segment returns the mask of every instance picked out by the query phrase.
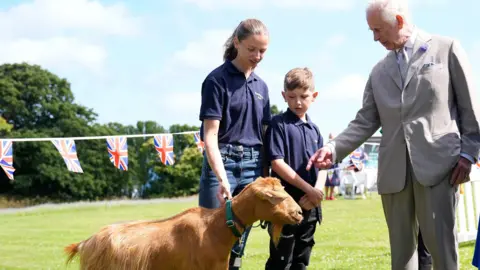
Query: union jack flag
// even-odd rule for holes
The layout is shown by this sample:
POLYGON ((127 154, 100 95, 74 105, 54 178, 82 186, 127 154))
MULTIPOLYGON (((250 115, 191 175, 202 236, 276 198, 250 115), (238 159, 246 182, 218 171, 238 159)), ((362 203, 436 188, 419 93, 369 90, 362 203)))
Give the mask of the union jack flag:
POLYGON ((52 140, 52 142, 55 146, 63 158, 68 170, 74 172, 79 173, 83 173, 77 154, 76 148, 74 140, 68 139, 54 139, 56 140, 52 140))
POLYGON ((15 170, 13 166, 13 144, 11 140, 0 140, 0 165, 5 172, 7 176, 10 180, 13 180, 14 176, 14 172, 15 170))
POLYGON ((197 146, 197 147, 201 153, 203 153, 204 147, 204 143, 201 139, 200 134, 200 132, 195 132, 194 135, 194 139, 197 146))
POLYGON ((108 152, 110 160, 116 168, 121 169, 119 170, 127 171, 128 169, 128 149, 127 138, 125 137, 110 137, 112 138, 107 138, 107 144, 108 152))
POLYGON ((364 151, 363 147, 360 147, 355 150, 355 151, 351 153, 350 158, 351 163, 357 167, 366 160, 366 154, 364 151))
POLYGON ((154 136, 154 141, 155 149, 156 149, 161 160, 165 165, 173 165, 175 162, 173 149, 174 145, 173 136, 172 134, 167 134, 163 135, 158 135, 154 136))

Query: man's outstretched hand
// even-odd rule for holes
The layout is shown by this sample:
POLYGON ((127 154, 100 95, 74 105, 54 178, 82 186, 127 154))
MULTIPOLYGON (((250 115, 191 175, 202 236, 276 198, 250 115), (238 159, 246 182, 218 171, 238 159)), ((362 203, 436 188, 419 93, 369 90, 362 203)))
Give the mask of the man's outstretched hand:
POLYGON ((333 161, 332 152, 330 148, 331 147, 325 146, 318 150, 317 150, 315 154, 310 158, 306 168, 307 170, 311 170, 310 169, 313 164, 316 168, 322 169, 326 169, 330 168, 333 164, 333 161))

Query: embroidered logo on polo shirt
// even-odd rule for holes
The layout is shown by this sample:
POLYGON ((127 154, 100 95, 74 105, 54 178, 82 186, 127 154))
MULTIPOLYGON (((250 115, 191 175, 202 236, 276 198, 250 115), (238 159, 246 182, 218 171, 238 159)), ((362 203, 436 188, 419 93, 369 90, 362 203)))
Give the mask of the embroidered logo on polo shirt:
POLYGON ((256 97, 261 100, 263 100, 263 96, 257 92, 255 92, 256 97))

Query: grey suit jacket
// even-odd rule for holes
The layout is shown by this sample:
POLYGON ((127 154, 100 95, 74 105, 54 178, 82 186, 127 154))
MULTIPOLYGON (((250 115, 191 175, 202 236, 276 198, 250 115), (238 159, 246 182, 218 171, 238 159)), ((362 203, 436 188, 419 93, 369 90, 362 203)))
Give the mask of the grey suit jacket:
POLYGON ((480 149, 480 121, 479 99, 474 97, 473 78, 467 56, 458 41, 445 37, 428 34, 422 31, 418 31, 404 86, 402 87, 401 77, 394 51, 390 51, 385 58, 378 62, 371 72, 364 91, 363 105, 350 125, 331 142, 335 149, 337 160, 341 160, 362 144, 382 126, 383 134, 379 149, 378 174, 378 190, 380 194, 396 193, 402 190, 405 185, 407 162, 407 155, 409 155, 415 175, 420 183, 425 186, 436 185, 449 174, 460 158, 460 153, 465 153, 477 159, 480 149))

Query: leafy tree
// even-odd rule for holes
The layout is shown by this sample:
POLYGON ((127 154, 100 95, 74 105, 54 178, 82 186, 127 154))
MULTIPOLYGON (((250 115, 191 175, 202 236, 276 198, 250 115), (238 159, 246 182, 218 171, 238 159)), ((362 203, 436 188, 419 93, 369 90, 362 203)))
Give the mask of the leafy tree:
POLYGON ((13 127, 13 125, 7 123, 7 122, 4 118, 0 116, 0 135, 4 136, 5 135, 9 133, 13 127))
POLYGON ((271 105, 271 114, 272 116, 283 113, 283 111, 279 110, 277 106, 275 105, 271 105))
MULTIPOLYGON (((145 196, 182 196, 197 193, 203 157, 194 143, 193 135, 174 135, 175 166, 166 166, 161 163, 153 144, 153 138, 141 136, 128 139, 129 160, 128 171, 124 172, 114 167, 108 156, 106 139, 86 140, 76 140, 77 155, 84 173, 80 174, 69 172, 60 154, 50 141, 15 142, 13 149, 15 173, 15 180, 10 182, 4 173, 0 173, 0 193, 29 197, 47 198, 61 200, 94 200, 112 197, 128 196, 135 187, 142 187, 145 191, 145 196)), ((95 122, 97 115, 93 110, 76 103, 68 81, 38 66, 23 64, 7 64, 0 66, 0 136, 7 138, 54 138, 119 135, 124 134, 148 134, 173 133, 198 130, 198 126, 174 125, 167 130, 154 121, 138 122, 134 125, 124 125, 117 123, 99 124, 95 122)))
MULTIPOLYGON (((154 175, 152 167, 150 167, 151 162, 157 160, 158 156, 157 152, 154 147, 152 137, 141 137, 139 138, 134 138, 130 139, 132 147, 134 148, 137 155, 137 161, 138 163, 135 169, 136 175, 136 186, 141 187, 148 183, 148 182, 157 177, 154 175), (150 144, 147 139, 151 140, 150 144)), ((159 134, 167 132, 162 126, 153 121, 147 121, 145 122, 139 121, 136 126, 137 134, 159 134)))
MULTIPOLYGON (((161 196, 184 196, 193 194, 198 192, 199 179, 200 179, 203 156, 197 148, 194 142, 193 134, 187 134, 183 135, 174 135, 174 142, 175 164, 172 166, 167 166, 161 163, 159 158, 152 160, 149 166, 153 168, 155 173, 156 177, 146 185, 144 195, 148 197, 161 196)), ((170 133, 175 133, 189 131, 194 131, 199 129, 198 127, 185 125, 173 125, 169 128, 170 133)), ((153 145, 153 138, 147 142, 147 145, 153 145)))
MULTIPOLYGON (((0 113, 13 128, 8 137, 16 138, 31 137, 69 137, 118 134, 118 130, 110 126, 93 125, 97 115, 90 109, 75 103, 68 81, 57 76, 38 66, 24 64, 7 64, 0 66, 0 113)), ((40 142, 22 142, 14 143, 14 153, 15 179, 8 190, 18 195, 47 197, 64 200, 83 199, 96 199, 107 196, 122 196, 131 185, 130 175, 119 171, 109 162, 105 140, 89 140, 87 141, 76 141, 77 152, 84 174, 78 174, 68 171, 62 158, 52 143, 48 141, 40 142)), ((133 157, 132 164, 136 163, 133 157)))

